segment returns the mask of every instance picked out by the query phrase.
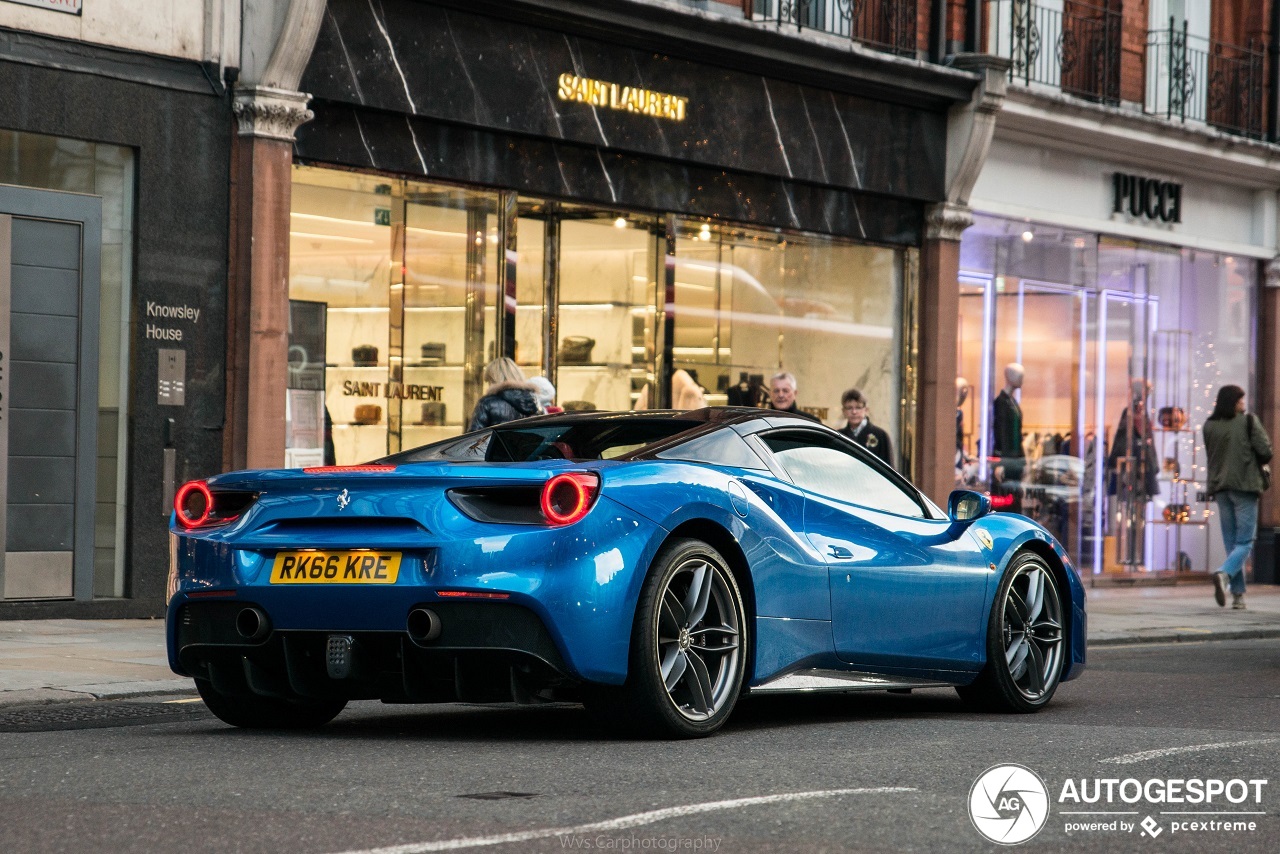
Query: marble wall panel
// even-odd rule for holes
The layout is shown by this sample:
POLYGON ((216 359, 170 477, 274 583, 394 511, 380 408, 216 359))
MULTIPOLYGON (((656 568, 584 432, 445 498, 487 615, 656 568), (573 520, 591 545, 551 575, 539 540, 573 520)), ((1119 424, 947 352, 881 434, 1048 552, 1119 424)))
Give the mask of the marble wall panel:
POLYGON ((636 209, 723 218, 732 221, 842 235, 882 243, 916 246, 921 238, 922 204, 914 201, 823 186, 766 175, 712 168, 694 163, 651 158, 554 140, 499 133, 320 101, 313 105, 317 118, 299 129, 295 152, 299 161, 337 164, 508 188, 524 193, 636 209))
POLYGON ((943 195, 946 114, 707 65, 694 61, 406 0, 332 0, 301 88, 324 102, 348 104, 514 134, 521 134, 713 167, 925 201, 938 201, 943 195), (681 122, 558 99, 557 79, 564 73, 688 97, 688 116, 681 122))

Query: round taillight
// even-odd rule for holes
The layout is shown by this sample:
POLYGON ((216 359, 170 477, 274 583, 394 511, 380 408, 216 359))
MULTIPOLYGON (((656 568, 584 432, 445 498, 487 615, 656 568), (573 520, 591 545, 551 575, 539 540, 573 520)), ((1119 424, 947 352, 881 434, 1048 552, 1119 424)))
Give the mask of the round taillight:
POLYGON ((204 481, 192 481, 183 485, 177 492, 174 505, 177 519, 184 527, 191 528, 197 527, 208 521, 213 509, 213 498, 209 489, 204 481))
POLYGON ((554 525, 566 525, 571 524, 585 517, 591 508, 599 488, 599 477, 594 473, 563 473, 555 476, 548 480, 541 493, 541 509, 546 519, 554 525))

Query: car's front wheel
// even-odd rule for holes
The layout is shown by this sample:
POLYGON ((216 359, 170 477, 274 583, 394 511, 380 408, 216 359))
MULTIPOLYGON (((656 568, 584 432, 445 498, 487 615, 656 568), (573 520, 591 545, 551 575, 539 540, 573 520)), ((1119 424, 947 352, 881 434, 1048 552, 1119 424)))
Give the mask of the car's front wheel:
POLYGON ((210 680, 196 679, 196 687, 207 708, 222 721, 236 727, 256 729, 305 729, 318 727, 331 721, 345 708, 346 700, 305 700, 289 701, 251 695, 227 695, 216 690, 210 680))
POLYGON ((669 737, 697 737, 709 735, 720 728, 733 710, 743 685, 748 645, 748 628, 742 594, 723 557, 707 543, 684 538, 667 544, 656 558, 640 594, 632 635, 628 681, 621 689, 597 691, 589 704, 611 724, 669 737))
POLYGON ((1052 570, 1041 556, 1025 551, 1014 558, 1002 581, 992 606, 987 633, 987 663, 975 683, 957 688, 962 699, 972 706, 989 710, 1026 713, 1037 711, 1049 702, 1060 682, 1065 656, 1062 598, 1052 570))

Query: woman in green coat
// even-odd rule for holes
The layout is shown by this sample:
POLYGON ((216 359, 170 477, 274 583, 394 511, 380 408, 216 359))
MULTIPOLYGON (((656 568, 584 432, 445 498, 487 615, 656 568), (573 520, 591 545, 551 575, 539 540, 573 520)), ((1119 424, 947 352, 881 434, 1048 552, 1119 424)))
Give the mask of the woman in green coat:
POLYGON ((1244 609, 1244 566, 1252 547, 1256 532, 1259 499, 1265 487, 1261 469, 1272 458, 1272 447, 1268 436, 1259 419, 1245 411, 1244 389, 1228 384, 1219 390, 1215 408, 1203 427, 1208 463, 1208 490, 1218 505, 1224 542, 1228 553, 1223 565, 1214 575, 1215 599, 1220 606, 1224 606, 1226 589, 1230 587, 1234 609, 1244 609))

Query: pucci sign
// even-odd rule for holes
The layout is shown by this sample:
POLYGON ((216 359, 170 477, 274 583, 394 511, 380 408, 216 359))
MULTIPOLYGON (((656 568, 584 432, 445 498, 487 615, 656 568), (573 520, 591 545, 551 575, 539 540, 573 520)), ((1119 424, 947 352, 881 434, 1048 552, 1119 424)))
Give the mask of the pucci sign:
POLYGON ((76 15, 81 15, 83 0, 6 0, 9 2, 76 15))
POLYGON ((1165 223, 1181 223, 1182 184, 1117 172, 1113 176, 1113 212, 1165 223))

